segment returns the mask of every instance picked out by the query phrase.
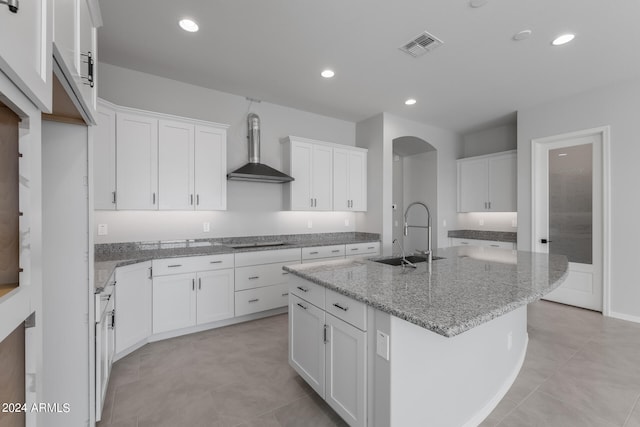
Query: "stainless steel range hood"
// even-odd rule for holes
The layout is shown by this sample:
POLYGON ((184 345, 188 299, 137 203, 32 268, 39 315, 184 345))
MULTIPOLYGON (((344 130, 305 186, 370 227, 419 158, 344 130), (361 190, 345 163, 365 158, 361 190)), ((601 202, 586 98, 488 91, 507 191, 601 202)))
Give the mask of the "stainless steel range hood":
POLYGON ((228 180, 275 183, 287 183, 295 179, 269 166, 260 163, 260 120, 257 114, 251 113, 247 116, 248 132, 247 136, 249 147, 249 163, 226 175, 228 180))

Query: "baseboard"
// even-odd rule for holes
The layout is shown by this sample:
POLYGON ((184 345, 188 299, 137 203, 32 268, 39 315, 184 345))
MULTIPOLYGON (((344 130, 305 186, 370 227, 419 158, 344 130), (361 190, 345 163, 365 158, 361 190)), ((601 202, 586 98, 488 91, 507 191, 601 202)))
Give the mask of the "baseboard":
POLYGON ((609 311, 608 316, 614 318, 618 319, 632 322, 636 323, 640 323, 640 317, 638 316, 634 316, 622 313, 611 311, 609 311))
POLYGON ((489 400, 485 406, 481 409, 470 419, 465 423, 463 427, 476 427, 486 419, 501 401, 514 383, 521 369, 525 359, 529 340, 527 333, 525 343, 522 351, 514 370, 511 373, 506 379, 495 395, 489 400))

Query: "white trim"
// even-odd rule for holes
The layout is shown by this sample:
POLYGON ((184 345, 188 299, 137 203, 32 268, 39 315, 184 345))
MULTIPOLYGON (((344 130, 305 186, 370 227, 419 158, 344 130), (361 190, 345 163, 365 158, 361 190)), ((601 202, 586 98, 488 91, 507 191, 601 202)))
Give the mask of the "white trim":
POLYGON ((640 317, 638 316, 634 316, 622 313, 617 312, 609 311, 608 316, 614 318, 627 321, 636 323, 640 323, 640 317))
POLYGON ((614 317, 611 311, 611 199, 610 175, 611 173, 610 164, 610 125, 597 127, 555 135, 548 137, 536 138, 531 140, 531 227, 530 250, 535 252, 536 238, 536 226, 537 220, 535 202, 537 189, 535 175, 535 169, 540 160, 539 156, 542 145, 562 140, 596 135, 600 135, 602 143, 602 149, 600 156, 602 171, 602 255, 601 263, 602 269, 602 288, 603 292, 602 307, 602 315, 614 317))
POLYGON ((494 396, 489 400, 485 406, 481 409, 464 424, 463 427, 476 427, 486 419, 497 406, 509 390, 515 381, 523 365, 526 355, 528 346, 529 338, 527 333, 523 348, 518 360, 512 371, 500 387, 494 396))
POLYGON ((324 141, 290 135, 280 139, 280 143, 289 143, 293 141, 305 143, 325 146, 333 148, 348 149, 354 151, 358 151, 366 153, 369 152, 367 148, 358 147, 354 145, 341 144, 328 141, 324 141))

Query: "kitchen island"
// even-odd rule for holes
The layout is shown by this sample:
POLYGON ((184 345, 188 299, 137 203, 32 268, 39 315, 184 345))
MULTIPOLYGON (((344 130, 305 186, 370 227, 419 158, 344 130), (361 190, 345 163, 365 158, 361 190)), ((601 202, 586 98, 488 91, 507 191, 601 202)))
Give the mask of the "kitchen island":
POLYGON ((284 267, 290 273, 289 340, 289 364, 352 426, 475 426, 485 418, 503 397, 515 379, 523 363, 528 341, 527 332, 526 306, 559 286, 567 275, 568 262, 565 256, 476 247, 456 247, 438 250, 435 255, 443 257, 432 264, 418 263, 416 268, 386 265, 370 260, 349 260, 284 267))

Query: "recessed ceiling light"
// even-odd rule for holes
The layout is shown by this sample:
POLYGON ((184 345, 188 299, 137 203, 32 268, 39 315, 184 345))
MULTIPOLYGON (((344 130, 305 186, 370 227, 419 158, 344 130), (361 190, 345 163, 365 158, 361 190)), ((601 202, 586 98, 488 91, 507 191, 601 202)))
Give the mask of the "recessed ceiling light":
POLYGON ((531 30, 524 30, 517 33, 513 36, 513 40, 517 41, 521 41, 527 39, 531 36, 532 32, 531 30))
POLYGON ((405 105, 413 105, 417 103, 417 100, 412 98, 405 100, 405 105))
POLYGON ((194 21, 186 18, 179 21, 179 26, 184 30, 190 32, 196 32, 200 29, 199 28, 198 24, 194 21))
POLYGON ((321 76, 325 78, 331 78, 335 76, 335 72, 333 70, 329 69, 326 69, 321 72, 321 76))
POLYGON ((567 33, 559 36, 552 41, 552 45, 557 46, 562 45, 568 43, 574 39, 576 35, 569 33, 567 33))

